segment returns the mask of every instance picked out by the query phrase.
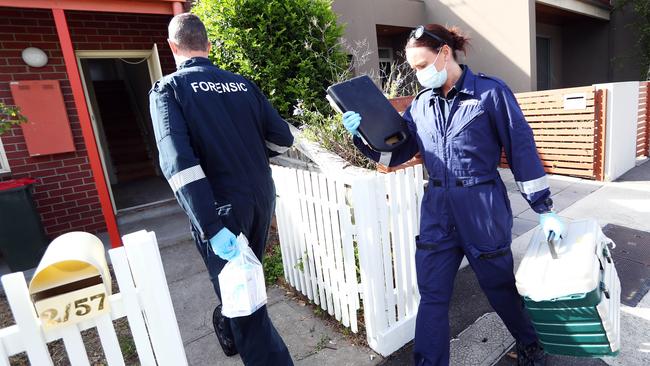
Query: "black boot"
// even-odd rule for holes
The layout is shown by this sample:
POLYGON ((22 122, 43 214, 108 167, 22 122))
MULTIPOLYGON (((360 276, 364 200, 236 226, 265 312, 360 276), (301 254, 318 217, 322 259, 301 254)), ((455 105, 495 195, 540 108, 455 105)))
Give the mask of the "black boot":
POLYGON ((213 313, 213 324, 215 331, 216 335, 225 355, 229 357, 238 354, 230 328, 230 326, 226 318, 221 313, 222 306, 220 303, 215 309, 213 313))
POLYGON ((546 366, 546 354, 541 344, 537 342, 527 346, 525 346, 518 342, 516 343, 517 359, 517 366, 546 366))

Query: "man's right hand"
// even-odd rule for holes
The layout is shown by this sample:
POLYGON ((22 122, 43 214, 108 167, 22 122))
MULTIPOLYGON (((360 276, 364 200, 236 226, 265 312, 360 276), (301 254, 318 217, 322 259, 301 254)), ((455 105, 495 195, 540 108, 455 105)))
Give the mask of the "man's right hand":
POLYGON ((344 126, 349 133, 354 136, 359 136, 358 128, 360 124, 361 120, 361 116, 357 113, 353 111, 348 111, 343 114, 342 122, 344 126))
POLYGON ((209 240, 212 248, 213 252, 223 259, 228 261, 231 260, 239 255, 239 249, 237 243, 236 236, 228 229, 224 227, 214 236, 209 240))

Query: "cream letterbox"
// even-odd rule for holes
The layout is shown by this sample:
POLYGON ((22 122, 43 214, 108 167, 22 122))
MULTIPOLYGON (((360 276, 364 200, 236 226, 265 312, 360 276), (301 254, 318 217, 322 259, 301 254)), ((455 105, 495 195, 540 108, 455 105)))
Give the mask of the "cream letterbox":
POLYGON ((46 329, 77 323, 105 313, 110 311, 108 298, 111 294, 111 279, 102 242, 94 235, 83 232, 71 232, 56 238, 48 247, 38 266, 29 286, 29 291, 38 315, 46 329))

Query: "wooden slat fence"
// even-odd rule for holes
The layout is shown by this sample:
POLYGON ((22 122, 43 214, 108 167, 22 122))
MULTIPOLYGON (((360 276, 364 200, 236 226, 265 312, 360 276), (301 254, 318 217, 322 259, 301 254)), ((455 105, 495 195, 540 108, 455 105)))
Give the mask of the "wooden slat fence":
POLYGON ((639 94, 638 117, 637 142, 636 157, 649 156, 650 134, 650 98, 648 98, 648 81, 640 82, 639 94))
MULTIPOLYGON (((593 86, 549 90, 514 94, 533 132, 539 155, 547 173, 566 175, 599 180, 603 180, 604 143, 606 112, 606 90, 596 90, 593 86)), ((502 155, 502 165, 507 166, 506 158, 502 155)))
POLYGON ((177 366, 188 365, 184 348, 170 296, 155 235, 153 232, 140 231, 123 237, 124 246, 109 250, 111 260, 120 291, 109 296, 107 300, 110 304, 110 313, 75 324, 45 331, 32 303, 24 275, 20 272, 4 275, 1 280, 16 324, 0 329, 0 365, 9 365, 8 357, 25 351, 31 365, 54 365, 47 344, 58 339, 63 340, 71 366, 90 365, 81 334, 85 329, 96 328, 98 332, 106 362, 109 366, 125 364, 113 323, 116 319, 127 317, 137 351, 140 364, 149 366, 162 365, 177 366))
POLYGON ((348 179, 299 169, 273 166, 273 173, 278 195, 276 210, 285 277, 291 285, 354 332, 359 332, 359 310, 363 309, 364 324, 369 346, 382 355, 389 355, 413 339, 417 306, 419 299, 415 269, 415 237, 419 230, 419 213, 424 190, 422 165, 387 174, 362 176, 348 179))

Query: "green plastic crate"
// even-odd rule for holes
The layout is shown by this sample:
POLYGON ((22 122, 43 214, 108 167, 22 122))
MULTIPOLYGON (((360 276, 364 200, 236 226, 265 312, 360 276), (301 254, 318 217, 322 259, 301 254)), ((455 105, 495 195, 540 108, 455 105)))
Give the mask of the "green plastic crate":
MULTIPOLYGON (((530 316, 540 341, 548 353, 580 357, 593 357, 614 356, 618 354, 620 347, 620 283, 605 240, 609 240, 602 233, 599 226, 591 221, 584 220, 569 225, 569 230, 573 230, 571 237, 578 238, 585 232, 599 232, 593 238, 600 238, 599 242, 594 244, 592 253, 595 265, 592 270, 594 274, 591 291, 558 297, 542 301, 533 301, 529 296, 522 296, 526 308, 530 316)), ((561 249, 559 259, 552 259, 549 252, 547 259, 546 248, 540 242, 539 234, 531 240, 528 263, 522 265, 536 265, 537 270, 545 268, 557 268, 561 262, 551 262, 561 260, 570 258, 571 243, 565 243, 561 249), (544 263, 549 262, 548 267, 544 263)), ((528 277, 521 276, 522 288, 531 291, 545 288, 540 286, 542 282, 531 287, 529 283, 523 283, 528 277)), ((530 277, 530 268, 521 271, 530 277)), ((585 240, 579 243, 584 251, 585 240)), ((553 286, 556 282, 547 283, 546 286, 553 286)), ((588 259, 583 262, 589 264, 588 259)))

